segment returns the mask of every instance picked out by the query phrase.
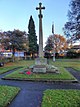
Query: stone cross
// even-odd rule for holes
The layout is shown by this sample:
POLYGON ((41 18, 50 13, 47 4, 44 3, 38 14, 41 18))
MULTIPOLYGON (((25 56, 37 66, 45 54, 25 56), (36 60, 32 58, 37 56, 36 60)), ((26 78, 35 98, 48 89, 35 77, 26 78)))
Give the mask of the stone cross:
POLYGON ((39 7, 36 7, 36 10, 39 10, 39 16, 38 14, 39 18, 39 57, 44 57, 43 52, 43 37, 42 24, 42 17, 43 19, 42 11, 41 10, 46 8, 41 6, 42 4, 43 3, 39 3, 39 7))

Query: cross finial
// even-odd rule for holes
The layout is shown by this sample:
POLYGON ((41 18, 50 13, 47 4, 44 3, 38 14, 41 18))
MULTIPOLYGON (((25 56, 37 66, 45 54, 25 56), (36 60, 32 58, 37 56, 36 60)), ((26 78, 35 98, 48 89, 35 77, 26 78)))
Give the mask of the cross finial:
POLYGON ((43 6, 42 8, 41 4, 42 5, 41 1, 39 4, 39 7, 36 7, 36 10, 39 10, 39 17, 43 17, 42 16, 41 10, 46 8, 43 6))

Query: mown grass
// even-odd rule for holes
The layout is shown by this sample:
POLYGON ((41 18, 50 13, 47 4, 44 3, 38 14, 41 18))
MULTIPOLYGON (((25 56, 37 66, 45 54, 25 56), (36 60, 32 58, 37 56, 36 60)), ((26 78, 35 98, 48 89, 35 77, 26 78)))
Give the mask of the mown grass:
POLYGON ((67 71, 65 68, 61 67, 59 68, 60 72, 59 74, 49 74, 51 73, 47 74, 48 73, 44 74, 37 74, 33 73, 30 75, 24 74, 20 74, 21 71, 24 71, 25 68, 21 68, 12 73, 5 76, 5 78, 19 79, 25 79, 36 80, 40 79, 38 80, 42 79, 40 80, 74 80, 75 78, 68 72, 67 71))
POLYGON ((14 63, 12 62, 6 64, 2 67, 0 67, 0 74, 2 74, 9 71, 10 70, 11 70, 18 67, 26 67, 26 68, 34 63, 34 60, 27 61, 21 60, 23 61, 15 61, 14 63))
POLYGON ((26 66, 27 67, 34 64, 35 62, 35 60, 21 60, 19 61, 11 62, 6 64, 5 66, 24 66, 22 67, 26 66))
POLYGON ((0 67, 0 74, 2 74, 9 71, 10 70, 15 69, 13 68, 17 68, 17 66, 8 66, 4 67, 0 67))
POLYGON ((80 71, 80 59, 58 59, 54 62, 51 60, 50 59, 50 64, 52 64, 58 67, 71 67, 75 69, 76 70, 80 71))
POLYGON ((7 106, 13 99, 18 93, 20 90, 20 89, 16 87, 6 86, 0 86, 0 107, 7 107, 7 106))
POLYGON ((56 89, 58 90, 48 90, 44 91, 43 101, 42 102, 42 106, 40 107, 80 107, 80 90, 60 90, 56 89))
MULTIPOLYGON (((56 61, 54 62, 51 60, 49 60, 49 64, 56 65, 54 66, 61 67, 71 67, 77 69, 79 72, 80 70, 80 59, 56 59, 56 61)), ((34 65, 35 61, 33 60, 23 60, 21 61, 15 61, 14 63, 12 62, 6 64, 5 66, 9 66, 7 67, 12 66, 27 66, 34 65)), ((1 69, 1 68, 0 67, 0 69, 1 69)))
MULTIPOLYGON (((58 67, 58 68, 60 72, 60 74, 36 74, 32 73, 31 75, 23 74, 18 73, 21 71, 24 71, 24 68, 26 68, 32 65, 34 65, 35 61, 33 60, 29 60, 17 61, 13 63, 10 63, 6 64, 6 67, 15 66, 16 64, 17 67, 22 66, 23 68, 17 70, 16 69, 14 73, 13 71, 13 73, 6 76, 5 78, 9 78, 20 79, 29 79, 33 80, 38 79, 42 79, 47 80, 45 79, 50 80, 74 80, 75 78, 68 72, 67 71, 65 68, 66 67, 70 67, 74 68, 79 71, 80 71, 80 61, 78 60, 73 60, 72 62, 72 59, 58 59, 54 62, 51 60, 49 60, 49 64, 51 64, 58 67)), ((3 73, 4 69, 3 72, 1 69, 0 67, 0 71, 2 71, 3 73)))

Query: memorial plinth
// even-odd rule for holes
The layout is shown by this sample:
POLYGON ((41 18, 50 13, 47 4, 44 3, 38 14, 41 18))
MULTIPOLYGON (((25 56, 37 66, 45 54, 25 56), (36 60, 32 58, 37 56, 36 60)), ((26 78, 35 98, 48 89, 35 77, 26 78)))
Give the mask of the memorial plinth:
POLYGON ((35 61, 35 66, 33 68, 33 72, 40 73, 46 73, 46 69, 47 59, 45 58, 36 58, 35 61))
POLYGON ((35 65, 33 69, 33 72, 38 73, 46 73, 46 66, 42 65, 35 65))

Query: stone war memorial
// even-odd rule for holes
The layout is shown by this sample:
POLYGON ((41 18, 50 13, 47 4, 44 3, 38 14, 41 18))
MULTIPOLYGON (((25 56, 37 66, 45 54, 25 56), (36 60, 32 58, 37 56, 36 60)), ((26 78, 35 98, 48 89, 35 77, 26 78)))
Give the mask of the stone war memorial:
POLYGON ((44 58, 43 49, 43 34, 42 21, 43 15, 42 14, 42 10, 46 8, 43 6, 42 8, 42 3, 39 3, 39 7, 36 7, 36 10, 39 10, 39 16, 38 14, 39 20, 39 58, 36 58, 35 61, 35 65, 33 67, 33 72, 40 73, 45 73, 50 71, 53 72, 58 73, 58 69, 55 67, 51 65, 48 65, 47 62, 47 58, 44 58))
POLYGON ((35 64, 30 66, 26 69, 24 69, 26 70, 19 73, 23 73, 24 72, 25 73, 27 69, 27 71, 31 71, 31 73, 44 73, 42 74, 47 73, 54 73, 58 74, 59 72, 58 68, 52 65, 48 64, 47 58, 44 58, 43 49, 43 35, 42 22, 43 15, 42 14, 42 9, 45 9, 44 5, 42 8, 42 3, 39 3, 39 7, 36 7, 36 10, 39 10, 39 16, 38 14, 39 20, 39 57, 35 59, 35 64))
POLYGON ((36 7, 36 10, 39 10, 39 16, 38 14, 39 18, 39 58, 36 58, 35 61, 35 65, 33 71, 34 72, 44 72, 45 74, 46 70, 46 66, 45 65, 47 64, 47 60, 48 59, 44 58, 43 51, 43 35, 42 22, 43 15, 42 14, 42 9, 45 9, 45 7, 42 7, 42 3, 39 3, 39 7, 36 7))

